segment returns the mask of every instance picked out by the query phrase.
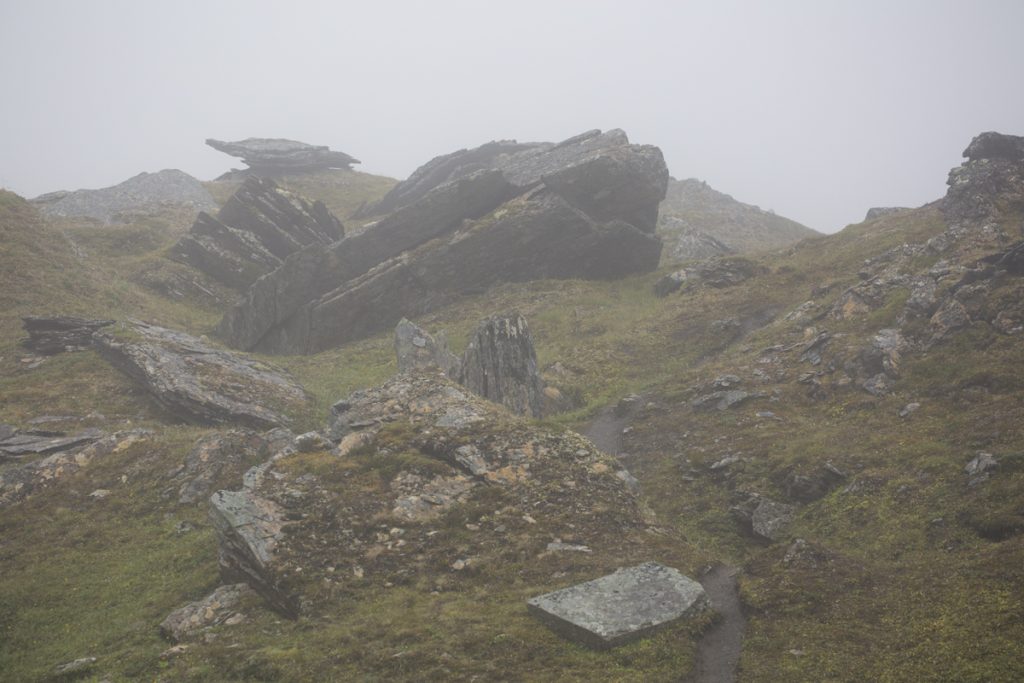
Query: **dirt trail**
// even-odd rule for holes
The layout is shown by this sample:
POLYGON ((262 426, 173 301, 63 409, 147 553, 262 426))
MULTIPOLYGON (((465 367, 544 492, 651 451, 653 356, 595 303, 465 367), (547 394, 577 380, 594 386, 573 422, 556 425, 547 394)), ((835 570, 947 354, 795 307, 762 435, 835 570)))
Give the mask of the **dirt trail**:
MULTIPOLYGON (((737 568, 724 565, 715 565, 708 569, 699 579, 720 618, 703 636, 699 643, 693 671, 683 679, 687 683, 734 683, 736 676, 746 622, 742 613, 736 576, 738 572, 737 568)), ((605 409, 580 432, 603 451, 624 461, 629 457, 622 453, 622 432, 628 425, 630 416, 617 415, 614 406, 605 409)), ((629 463, 631 470, 640 463, 629 463)))
POLYGON ((685 679, 686 683, 731 683, 735 681, 745 627, 745 619, 742 613, 736 576, 738 570, 734 567, 716 565, 703 574, 699 579, 720 618, 704 635, 699 643, 694 668, 690 675, 685 679))

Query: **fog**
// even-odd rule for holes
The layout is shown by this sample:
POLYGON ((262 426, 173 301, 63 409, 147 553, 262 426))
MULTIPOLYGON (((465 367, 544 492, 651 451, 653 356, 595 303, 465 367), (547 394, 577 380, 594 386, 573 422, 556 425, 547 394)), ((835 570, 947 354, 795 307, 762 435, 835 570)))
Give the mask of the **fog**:
POLYGON ((861 219, 869 206, 920 205, 944 194, 946 176, 973 135, 988 129, 1023 135, 1024 4, 1018 0, 961 1, 617 2, 253 2, 36 1, 0 0, 0 71, 4 92, 0 109, 0 185, 29 197, 57 189, 110 186, 142 171, 179 168, 207 180, 241 163, 203 145, 204 138, 285 137, 338 148, 364 161, 359 170, 402 178, 435 155, 495 139, 558 140, 591 128, 624 128, 634 142, 660 145, 673 176, 702 178, 721 191, 829 233, 861 219))

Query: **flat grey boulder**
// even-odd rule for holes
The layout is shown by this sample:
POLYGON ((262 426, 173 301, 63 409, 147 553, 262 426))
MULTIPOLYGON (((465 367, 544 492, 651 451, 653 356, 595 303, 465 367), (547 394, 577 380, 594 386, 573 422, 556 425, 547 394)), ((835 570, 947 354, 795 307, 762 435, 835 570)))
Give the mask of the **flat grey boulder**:
POLYGON ((557 633, 575 642, 597 649, 608 649, 649 635, 657 629, 696 615, 711 607, 702 585, 673 569, 651 561, 634 567, 622 569, 603 577, 527 600, 527 610, 557 633))
POLYGON ((97 429, 88 429, 72 435, 55 434, 51 432, 24 432, 10 435, 0 441, 0 461, 9 458, 65 451, 100 439, 104 434, 97 429))
POLYGON ((184 333, 136 321, 127 323, 127 334, 122 336, 104 332, 94 334, 94 342, 101 355, 147 390, 161 407, 184 421, 201 424, 236 423, 258 429, 286 426, 289 421, 284 410, 304 410, 311 400, 302 387, 282 371, 233 353, 216 349, 199 339, 184 333))
POLYGON ((751 528, 754 534, 768 541, 778 541, 785 537, 793 517, 795 508, 790 505, 762 498, 752 513, 751 528))
POLYGON ((84 189, 71 192, 53 192, 31 200, 44 215, 52 217, 83 217, 105 222, 117 221, 120 214, 138 213, 166 207, 182 207, 199 211, 211 211, 216 209, 217 205, 214 199, 199 180, 179 170, 167 169, 152 173, 141 173, 117 185, 100 189, 84 189))
POLYGON ((206 144, 231 156, 238 157, 254 172, 268 174, 292 172, 305 172, 329 169, 350 169, 352 164, 359 164, 359 160, 343 152, 330 150, 328 146, 314 145, 292 140, 277 138, 249 138, 238 141, 223 141, 211 138, 206 140, 206 144))

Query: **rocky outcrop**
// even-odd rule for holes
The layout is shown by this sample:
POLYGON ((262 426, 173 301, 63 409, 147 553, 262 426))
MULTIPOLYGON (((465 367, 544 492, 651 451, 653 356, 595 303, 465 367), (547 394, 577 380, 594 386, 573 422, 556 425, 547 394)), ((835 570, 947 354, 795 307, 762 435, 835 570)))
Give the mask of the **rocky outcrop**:
POLYGON ((202 599, 188 604, 174 611, 164 619, 159 628, 162 636, 174 643, 179 643, 196 637, 215 626, 239 624, 246 619, 241 609, 242 604, 252 591, 248 584, 238 583, 218 587, 214 592, 202 599))
POLYGON ((231 142, 212 139, 206 139, 206 144, 217 150, 234 157, 240 157, 253 173, 261 175, 275 175, 287 173, 318 171, 328 169, 350 169, 352 164, 361 163, 357 159, 343 152, 330 150, 328 146, 319 146, 286 139, 260 138, 252 138, 231 142))
POLYGON ((399 374, 381 386, 356 392, 333 406, 329 436, 343 455, 329 455, 311 470, 306 455, 282 453, 247 473, 242 490, 217 492, 211 499, 211 515, 218 538, 222 576, 226 582, 247 582, 283 615, 313 614, 324 604, 369 581, 387 585, 423 575, 448 575, 501 561, 509 552, 534 554, 551 540, 549 529, 569 530, 596 553, 614 548, 615 557, 633 559, 647 552, 644 516, 638 500, 619 476, 616 462, 574 432, 539 429, 436 373, 399 374), (463 509, 472 510, 482 504, 496 511, 485 518, 475 513, 458 538, 442 532, 463 509), (342 475, 356 462, 373 469, 369 477, 342 475), (345 445, 358 439, 358 453, 345 445))
POLYGON ((92 336, 94 332, 116 322, 112 320, 95 320, 64 316, 45 317, 29 316, 22 318, 24 327, 30 338, 21 343, 24 347, 42 355, 52 355, 64 352, 83 350, 92 346, 92 336))
POLYGON ((217 203, 199 180, 179 170, 168 169, 153 173, 142 173, 114 186, 101 189, 52 192, 31 200, 43 214, 51 217, 64 218, 84 217, 107 223, 128 218, 132 214, 143 213, 169 207, 190 209, 196 211, 211 211, 216 209, 217 203))
POLYGON ((399 373, 406 373, 421 370, 436 369, 454 378, 458 377, 460 361, 448 348, 447 338, 443 333, 439 333, 436 338, 404 317, 395 328, 394 342, 399 373))
POLYGON ((968 160, 962 165, 951 170, 948 181, 949 188, 941 206, 949 222, 954 223, 982 222, 1008 209, 1018 210, 1024 207, 1024 137, 985 132, 974 138, 963 154, 968 160))
POLYGON ((789 246, 802 239, 820 234, 796 222, 755 206, 745 204, 711 188, 707 183, 694 179, 677 180, 670 179, 666 196, 660 207, 657 233, 666 245, 662 254, 662 264, 669 264, 736 253, 743 254, 789 246))
POLYGON ((291 445, 294 437, 290 431, 278 428, 262 434, 243 429, 218 432, 200 438, 186 457, 183 464, 170 475, 177 486, 176 494, 179 504, 190 505, 206 499, 216 490, 241 487, 243 476, 251 467, 261 464, 276 453, 291 445))
POLYGON ((342 238, 344 234, 343 226, 320 201, 311 202, 294 193, 279 187, 270 179, 250 177, 222 208, 216 218, 204 212, 200 213, 190 231, 173 246, 168 254, 170 258, 194 267, 227 286, 244 289, 263 275, 279 267, 289 255, 307 247, 320 249, 342 238))
POLYGON ((902 213, 910 210, 909 208, 903 207, 872 207, 867 212, 863 221, 869 221, 886 216, 902 213))
POLYGON ((161 407, 180 419, 197 424, 235 423, 261 429, 284 426, 289 422, 283 411, 307 409, 309 399, 302 387, 279 370, 232 353, 215 349, 201 340, 184 333, 139 322, 130 322, 124 336, 101 332, 94 334, 95 345, 104 357, 146 389, 161 407))
POLYGON ((475 393, 497 403, 504 405, 516 414, 541 417, 543 401, 543 382, 539 373, 533 342, 525 319, 517 313, 489 317, 481 322, 469 343, 462 359, 459 382, 475 393))
POLYGON ((497 283, 545 278, 614 278, 655 268, 661 247, 654 231, 658 203, 663 195, 668 173, 658 148, 630 144, 622 131, 594 132, 555 145, 545 144, 491 157, 492 168, 482 169, 472 163, 456 164, 446 173, 417 172, 415 186, 399 187, 389 205, 398 207, 370 230, 323 249, 306 249, 290 256, 280 268, 251 287, 244 300, 224 317, 218 331, 232 346, 278 353, 311 353, 390 328, 402 318, 425 313, 466 294, 478 292, 497 283))
POLYGON ((16 503, 33 494, 80 470, 94 460, 118 452, 124 451, 133 445, 150 437, 152 433, 146 430, 127 430, 99 438, 90 432, 87 439, 78 441, 75 446, 62 449, 42 459, 5 469, 0 474, 0 507, 16 503))

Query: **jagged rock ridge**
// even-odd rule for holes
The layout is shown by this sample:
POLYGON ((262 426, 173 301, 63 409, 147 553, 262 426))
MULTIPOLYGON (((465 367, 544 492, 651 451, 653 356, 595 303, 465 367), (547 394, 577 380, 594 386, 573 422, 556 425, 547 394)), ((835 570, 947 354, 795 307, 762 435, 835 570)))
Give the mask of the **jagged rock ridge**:
POLYGON ((738 202, 729 195, 716 191, 705 182, 694 179, 675 180, 670 178, 666 197, 660 207, 658 233, 666 245, 661 258, 663 264, 676 263, 687 260, 785 247, 807 237, 818 235, 816 231, 791 220, 754 206, 738 202))
POLYGON ((117 185, 100 189, 83 189, 69 192, 59 191, 42 195, 31 200, 44 215, 52 217, 84 217, 108 223, 117 220, 120 215, 143 212, 164 207, 183 207, 199 211, 211 211, 216 209, 217 203, 200 181, 188 174, 176 169, 166 169, 153 173, 141 173, 117 185))
POLYGON ((215 217, 205 212, 200 213, 189 233, 181 238, 169 252, 170 258, 194 267, 230 287, 245 288, 262 276, 280 266, 287 256, 310 245, 322 247, 343 238, 343 226, 320 201, 311 202, 295 193, 280 188, 269 178, 249 177, 215 217))
MULTIPOLYGON (((290 256, 276 271, 252 285, 243 301, 225 315, 218 331, 232 346, 275 353, 312 353, 389 328, 402 318, 426 313, 470 292, 478 292, 496 283, 546 278, 614 278, 655 268, 662 245, 654 233, 658 204, 664 194, 668 171, 657 147, 630 145, 623 131, 592 131, 555 145, 542 144, 492 156, 463 152, 426 165, 448 170, 434 174, 421 169, 387 201, 396 208, 369 231, 346 238, 327 249, 307 248, 290 256), (491 168, 480 169, 480 158, 490 158, 491 168), (456 163, 459 154, 472 161, 456 163)), ((507 151, 510 143, 489 143, 507 151)))

